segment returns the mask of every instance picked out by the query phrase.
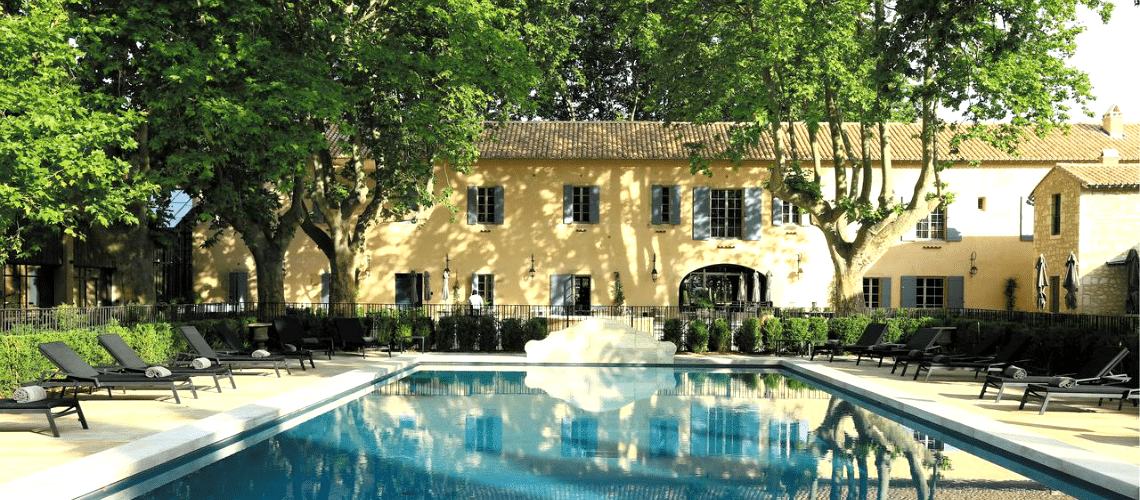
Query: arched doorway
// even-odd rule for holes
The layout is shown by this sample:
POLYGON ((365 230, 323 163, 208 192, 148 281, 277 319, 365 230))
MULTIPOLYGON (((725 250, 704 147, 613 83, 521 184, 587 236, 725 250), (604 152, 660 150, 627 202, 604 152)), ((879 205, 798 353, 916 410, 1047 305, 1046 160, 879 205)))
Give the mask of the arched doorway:
POLYGON ((749 267, 732 264, 718 264, 697 269, 686 275, 681 281, 679 288, 679 303, 682 308, 739 308, 750 306, 771 305, 768 296, 768 280, 765 274, 749 267))

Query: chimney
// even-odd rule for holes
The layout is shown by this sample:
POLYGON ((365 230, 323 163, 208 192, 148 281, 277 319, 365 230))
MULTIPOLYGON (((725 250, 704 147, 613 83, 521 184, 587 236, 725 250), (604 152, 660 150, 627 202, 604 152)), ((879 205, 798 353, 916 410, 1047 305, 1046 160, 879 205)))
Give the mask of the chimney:
POLYGON ((1107 135, 1112 138, 1124 138, 1124 121, 1122 113, 1118 105, 1113 105, 1102 117, 1102 128, 1107 135))
POLYGON ((1120 156, 1119 152, 1114 149, 1104 149, 1100 158, 1102 165, 1115 165, 1119 164, 1120 156))

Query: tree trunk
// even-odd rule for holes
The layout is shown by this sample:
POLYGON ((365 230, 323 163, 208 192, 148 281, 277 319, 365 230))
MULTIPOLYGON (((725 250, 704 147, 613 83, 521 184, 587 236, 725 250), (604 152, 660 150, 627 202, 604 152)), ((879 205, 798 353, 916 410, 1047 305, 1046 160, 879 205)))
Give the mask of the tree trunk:
POLYGON ((257 282, 257 293, 258 317, 263 320, 267 320, 284 315, 284 306, 285 302, 284 291, 284 266, 285 248, 277 245, 264 245, 250 246, 247 242, 255 262, 257 282))

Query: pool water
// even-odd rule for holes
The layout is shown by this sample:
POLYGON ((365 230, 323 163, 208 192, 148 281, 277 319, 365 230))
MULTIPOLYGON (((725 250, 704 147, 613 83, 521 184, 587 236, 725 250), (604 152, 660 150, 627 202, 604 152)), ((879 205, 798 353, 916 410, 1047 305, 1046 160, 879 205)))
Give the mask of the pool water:
POLYGON ((551 367, 511 368, 483 371, 419 371, 399 380, 376 386, 362 397, 275 434, 260 437, 242 451, 203 466, 137 497, 145 499, 530 499, 965 498, 1068 498, 1043 486, 946 444, 938 438, 910 429, 798 379, 773 371, 748 370, 731 373, 675 368, 551 367))

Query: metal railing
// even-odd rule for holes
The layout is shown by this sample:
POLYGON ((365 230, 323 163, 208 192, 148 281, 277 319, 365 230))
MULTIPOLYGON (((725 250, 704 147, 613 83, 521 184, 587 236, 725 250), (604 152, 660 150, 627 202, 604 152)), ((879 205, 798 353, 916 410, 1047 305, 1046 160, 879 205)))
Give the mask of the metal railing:
MULTIPOLYGON (((100 329, 108 325, 164 322, 179 323, 196 321, 244 318, 271 320, 280 316, 310 314, 319 316, 362 317, 411 311, 437 322, 440 318, 459 315, 473 315, 490 317, 498 321, 514 318, 525 321, 540 317, 547 323, 547 331, 560 330, 588 318, 602 318, 624 322, 635 328, 660 334, 664 321, 675 318, 685 322, 698 318, 710 321, 723 318, 735 329, 745 318, 770 316, 782 318, 818 316, 831 317, 831 312, 799 309, 750 306, 715 309, 699 309, 671 306, 597 306, 586 308, 540 305, 490 305, 474 310, 468 305, 428 304, 421 306, 367 303, 343 304, 282 303, 268 304, 211 303, 207 304, 175 304, 13 309, 0 309, 0 333, 16 333, 47 330, 100 329)), ((1087 332, 1126 333, 1140 331, 1140 315, 1112 316, 976 309, 893 309, 874 311, 875 317, 935 317, 940 319, 1018 322, 1037 328, 1063 325, 1080 327, 1087 332)))

